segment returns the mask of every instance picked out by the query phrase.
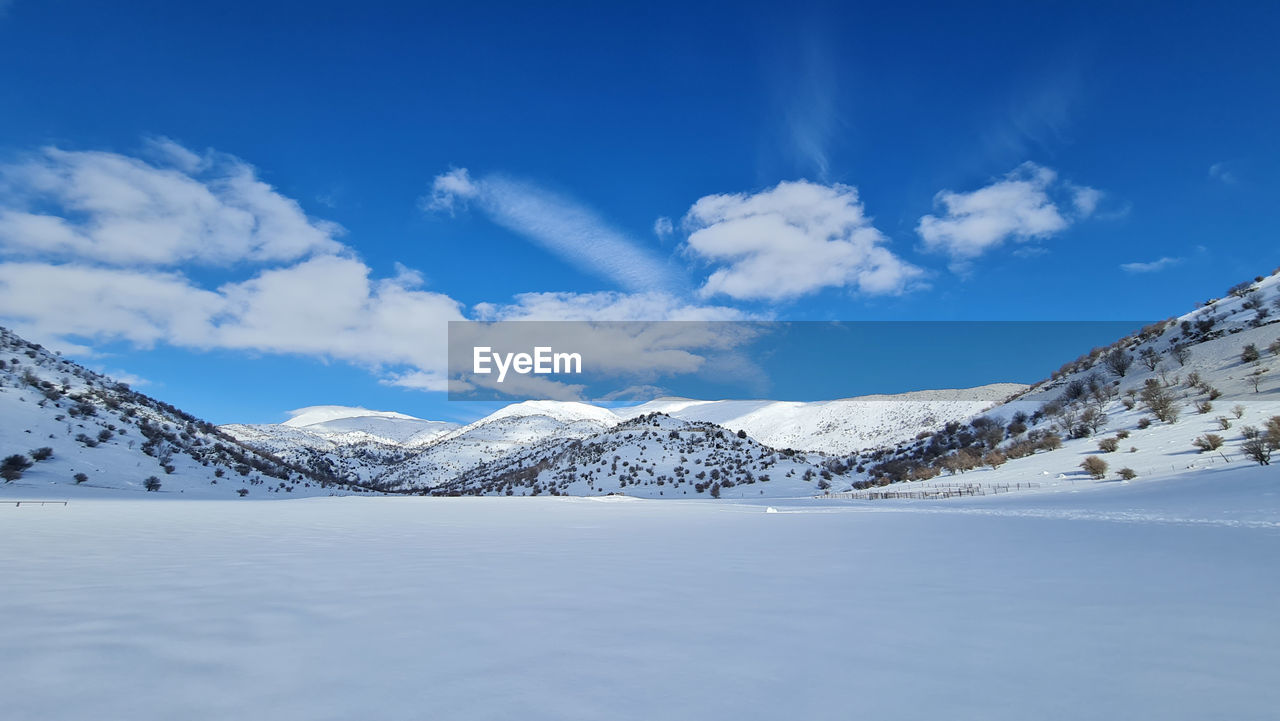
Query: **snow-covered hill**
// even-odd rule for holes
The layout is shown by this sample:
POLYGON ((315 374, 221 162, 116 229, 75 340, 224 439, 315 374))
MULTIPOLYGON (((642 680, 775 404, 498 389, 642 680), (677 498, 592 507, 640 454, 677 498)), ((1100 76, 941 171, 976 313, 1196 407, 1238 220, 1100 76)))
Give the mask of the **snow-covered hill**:
POLYGON ((389 469, 412 455, 415 450, 429 445, 457 428, 457 424, 419 419, 402 413, 341 406, 313 406, 289 412, 292 418, 280 424, 227 424, 220 429, 240 441, 316 472, 360 483, 371 483, 389 469))
POLYGON ((1094 349, 1030 388, 1010 384, 810 403, 665 399, 618 411, 583 403, 537 401, 513 404, 463 427, 392 412, 334 406, 299 408, 285 424, 211 426, 3 332, 1 404, 7 418, 0 437, 10 452, 31 454, 47 444, 54 455, 23 472, 22 484, 37 479, 74 484, 77 472, 87 474, 82 484, 136 490, 155 474, 165 491, 223 494, 259 486, 262 493, 329 491, 339 482, 404 493, 703 495, 775 497, 861 491, 903 481, 918 491, 964 484, 995 485, 1095 481, 1080 465, 1089 457, 1100 479, 1165 477, 1221 464, 1250 463, 1280 448, 1280 394, 1275 369, 1280 363, 1280 282, 1275 274, 1245 284, 1181 317, 1154 324, 1105 348, 1094 349), (133 428, 143 435, 136 444, 121 440, 133 428), (238 482, 220 481, 234 470, 238 482))
POLYGON ((359 491, 330 474, 304 468, 264 450, 246 446, 216 427, 170 405, 131 390, 128 386, 86 369, 0 328, 0 456, 4 456, 2 489, 13 493, 46 492, 56 497, 104 492, 152 494, 158 497, 250 497, 285 495, 315 495, 359 491))
POLYGON ((313 406, 290 411, 291 418, 280 425, 305 431, 340 444, 372 441, 411 447, 422 445, 458 427, 456 423, 425 420, 397 412, 369 410, 361 407, 329 406, 313 406))
POLYGON ((949 422, 966 420, 1027 389, 1023 384, 1003 383, 968 389, 914 392, 890 395, 874 395, 820 402, 758 401, 706 401, 678 398, 663 398, 633 408, 619 409, 619 414, 629 418, 657 411, 684 420, 716 424, 734 431, 743 430, 751 437, 771 447, 839 454, 847 454, 868 448, 909 440, 922 431, 934 429, 949 422))
MULTIPOLYGON (((701 427, 742 431, 762 446, 820 454, 842 454, 903 441, 948 422, 966 420, 1027 388, 1018 384, 997 384, 971 389, 871 396, 812 403, 768 401, 704 401, 670 398, 614 410, 580 402, 529 401, 512 404, 464 427, 450 427, 397 413, 336 406, 318 406, 295 411, 291 420, 279 425, 229 425, 222 428, 240 440, 303 465, 375 485, 386 490, 414 492, 438 488, 474 490, 486 486, 491 468, 475 478, 469 475, 486 465, 508 469, 515 460, 554 455, 562 444, 603 434, 621 423, 657 413, 701 427), (431 429, 413 433, 419 426, 431 429)), ((667 465, 663 457, 641 457, 636 462, 671 473, 676 464, 667 465)), ((564 493, 599 492, 569 484, 564 493)), ((565 485, 559 482, 539 485, 543 493, 565 485)), ((805 466, 811 475, 817 467, 805 466)))
POLYGON ((1055 375, 967 424, 951 424, 924 438, 848 459, 849 464, 864 470, 850 477, 852 491, 891 485, 885 491, 918 494, 963 484, 995 485, 1037 483, 1042 487, 1135 481, 1199 473, 1207 469, 1243 469, 1266 462, 1271 453, 1280 455, 1280 276, 1276 274, 1234 287, 1225 298, 1211 300, 1192 312, 1150 326, 1107 347, 1098 348, 1063 366, 1055 375))
POLYGON ((714 424, 679 420, 657 412, 624 421, 605 431, 578 439, 553 438, 512 452, 495 461, 477 467, 453 481, 432 490, 437 493, 459 494, 552 495, 599 495, 615 493, 644 497, 708 497, 810 496, 829 486, 830 473, 821 465, 824 456, 776 450, 714 424))
POLYGON ((550 440, 564 441, 585 438, 605 431, 620 422, 620 418, 609 410, 583 403, 544 401, 528 401, 507 406, 475 422, 442 435, 402 462, 389 467, 377 479, 380 488, 402 491, 420 491, 456 481, 459 477, 483 465, 496 462, 511 454, 550 440))

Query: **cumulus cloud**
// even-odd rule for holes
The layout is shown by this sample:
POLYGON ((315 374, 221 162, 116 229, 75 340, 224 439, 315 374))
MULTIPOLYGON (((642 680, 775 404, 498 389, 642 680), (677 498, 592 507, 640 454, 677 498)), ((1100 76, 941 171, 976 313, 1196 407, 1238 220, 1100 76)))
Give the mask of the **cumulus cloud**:
POLYGON ((972 192, 942 191, 935 196, 935 204, 943 213, 925 215, 918 221, 917 230, 927 250, 946 253, 958 264, 963 264, 1011 240, 1018 243, 1050 237, 1063 231, 1073 223, 1094 213, 1102 196, 1101 192, 1093 188, 1060 182, 1054 170, 1031 163, 1025 163, 1000 179, 972 192), (1063 197, 1070 205, 1063 211, 1054 196, 1063 197))
POLYGON ((253 167, 233 157, 214 153, 197 154, 168 139, 155 139, 147 147, 155 162, 101 151, 66 151, 51 146, 17 161, 0 165, 0 251, 7 255, 73 258, 120 266, 171 266, 184 263, 227 265, 239 262, 287 262, 314 254, 338 252, 342 230, 337 224, 310 219, 297 203, 258 178, 253 167))
POLYGON ((686 253, 711 263, 714 269, 699 291, 703 297, 722 295, 741 300, 781 301, 807 295, 829 287, 847 287, 868 294, 899 294, 923 274, 920 269, 893 254, 887 247, 887 238, 873 225, 853 187, 841 184, 824 185, 807 181, 784 182, 756 194, 722 194, 703 197, 692 206, 682 222, 689 232, 686 253))
POLYGON ((106 152, 71 152, 49 147, 0 168, 0 252, 9 257, 0 266, 0 320, 53 345, 83 348, 73 340, 122 341, 144 348, 161 342, 192 349, 231 349, 306 355, 353 362, 386 373, 442 373, 447 357, 443 343, 448 321, 464 319, 463 306, 446 295, 422 290, 422 274, 398 264, 393 278, 379 278, 335 237, 341 232, 337 225, 307 217, 298 204, 261 181, 248 163, 215 151, 196 153, 167 138, 148 141, 144 160, 106 152), (215 288, 204 287, 182 271, 186 266, 265 266, 215 288))
POLYGON ((1157 272, 1178 264, 1182 262, 1183 258, 1165 256, 1153 261, 1145 262, 1133 262, 1121 264, 1120 268, 1126 272, 1131 273, 1148 273, 1157 272))
POLYGON ((465 319, 461 304, 446 295, 419 289, 421 277, 411 272, 380 280, 370 278, 370 268, 355 259, 325 256, 285 268, 268 270, 245 282, 223 286, 218 291, 225 301, 225 309, 218 319, 215 343, 221 347, 319 355, 372 365, 405 364, 425 369, 441 368, 445 357, 439 342, 449 321, 465 319))
POLYGON ((494 222, 530 240, 585 272, 605 278, 630 291, 645 292, 656 289, 670 291, 678 285, 670 267, 643 246, 609 224, 590 209, 571 199, 524 181, 496 175, 473 178, 466 168, 452 170, 434 178, 431 191, 420 203, 428 211, 453 213, 466 206, 476 207, 494 222))
POLYGON ((653 228, 654 234, 660 238, 666 238, 674 233, 674 226, 672 220, 668 217, 663 216, 656 219, 653 228))
MULTIPOLYGON (((640 385, 658 373, 698 373, 712 365, 750 376, 751 362, 733 355, 752 335, 751 324, 718 322, 760 318, 647 282, 666 270, 637 245, 576 204, 527 185, 501 178, 473 178, 461 168, 438 177, 424 205, 443 212, 473 206, 566 255, 583 252, 592 266, 628 290, 592 293, 526 293, 500 303, 481 303, 469 309, 451 297, 425 288, 421 272, 399 265, 389 277, 381 277, 338 240, 339 227, 307 216, 296 203, 261 181, 248 163, 213 151, 196 152, 161 137, 148 143, 141 158, 47 148, 0 168, 0 321, 36 339, 64 349, 81 342, 124 342, 143 348, 161 344, 196 350, 221 349, 308 356, 352 363, 370 370, 386 385, 439 392, 449 387, 447 336, 450 322, 465 320, 590 320, 581 342, 599 350, 600 368, 640 385), (703 321, 699 323, 614 324, 610 321, 703 321), (220 283, 208 282, 207 266, 217 266, 220 283)), ((843 275, 819 281, 885 293, 918 271, 888 254, 850 187, 788 184, 754 196, 711 196, 696 204, 684 222, 692 229, 691 248, 739 277, 718 282, 742 295, 742 277, 755 261, 780 266, 790 294, 815 285, 787 261, 769 256, 793 250, 821 256, 823 266, 841 266, 843 275), (757 238, 746 257, 717 249, 716 243, 766 232, 769 223, 782 224, 787 245, 775 249, 757 238)), ((583 389, 568 385, 543 391, 573 395, 583 389)))
POLYGON ((34 262, 0 263, 0 304, 6 322, 16 324, 23 332, 46 342, 55 342, 63 336, 78 336, 91 339, 122 340, 141 347, 149 347, 162 340, 181 346, 205 346, 213 335, 212 318, 223 309, 223 299, 216 293, 198 288, 182 275, 168 272, 131 270, 72 264, 54 264, 34 262))
POLYGON ((245 281, 226 284, 215 290, 202 289, 181 274, 65 264, 29 263, 0 263, 0 302, 5 318, 35 336, 47 339, 74 336, 108 341, 123 340, 144 348, 162 341, 174 346, 198 349, 233 349, 314 356, 350 361, 367 366, 406 365, 427 369, 442 369, 447 358, 441 346, 447 321, 464 319, 460 304, 445 295, 415 289, 410 276, 372 281, 369 268, 355 259, 322 256, 292 266, 265 270, 245 281))
MULTIPOLYGON (((48 149, 1 168, 0 208, 5 211, 4 262, 0 262, 0 321, 53 346, 89 351, 81 342, 125 342, 144 349, 162 343, 195 350, 221 349, 300 355, 349 362, 372 370, 385 384, 438 392, 449 387, 447 339, 448 323, 473 318, 492 320, 736 320, 745 316, 731 307, 698 304, 668 292, 529 293, 503 303, 482 303, 469 310, 450 296, 425 289, 422 273, 398 264, 390 277, 380 277, 335 238, 336 227, 305 216, 295 202, 260 182, 245 162, 212 152, 197 153, 162 137, 146 144, 145 160, 108 153, 48 149), (187 269, 220 263, 232 279, 211 287, 187 269)), ((705 360, 690 348, 720 348, 732 338, 729 334, 637 337, 610 332, 590 334, 624 367, 696 368, 705 360)), ((501 181, 476 182, 460 169, 437 179, 438 208, 458 208, 468 202, 533 203, 537 209, 508 213, 513 218, 552 212, 539 194, 513 197, 501 181)), ((567 385, 556 393, 578 393, 581 389, 567 385)))

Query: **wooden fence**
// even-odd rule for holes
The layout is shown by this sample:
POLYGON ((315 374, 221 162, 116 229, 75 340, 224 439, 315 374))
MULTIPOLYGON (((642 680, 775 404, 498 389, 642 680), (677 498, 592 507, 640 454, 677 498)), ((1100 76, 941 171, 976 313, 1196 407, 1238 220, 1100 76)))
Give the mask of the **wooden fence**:
POLYGON ((935 484, 910 490, 888 490, 888 487, 826 494, 817 497, 824 499, 877 500, 902 499, 929 500, 968 496, 983 496, 1039 488, 1040 483, 971 484, 945 483, 935 484))

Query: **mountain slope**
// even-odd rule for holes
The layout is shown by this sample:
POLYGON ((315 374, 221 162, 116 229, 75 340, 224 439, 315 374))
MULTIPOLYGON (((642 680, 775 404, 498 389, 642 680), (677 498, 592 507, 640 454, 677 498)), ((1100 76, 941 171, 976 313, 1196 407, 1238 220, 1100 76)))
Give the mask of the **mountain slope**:
POLYGON ((663 398, 618 412, 625 418, 658 412, 684 420, 717 424, 734 431, 743 430, 754 439, 773 447, 838 454, 847 454, 868 448, 906 441, 924 430, 931 430, 954 420, 966 420, 1027 389, 1023 384, 1003 383, 962 390, 922 391, 890 395, 875 395, 820 402, 755 401, 702 401, 679 398, 663 398))
POLYGON ((621 420, 609 410, 583 403, 544 401, 531 401, 509 405, 468 425, 439 436, 419 451, 390 467, 375 480, 379 488, 400 491, 420 491, 449 483, 483 465, 496 462, 509 455, 551 439, 562 440, 580 439, 603 432, 617 424, 621 420))
POLYGON ((216 427, 174 407, 134 391, 126 385, 72 363, 0 327, 0 455, 18 457, 6 464, 12 471, 0 489, 6 493, 47 494, 55 497, 104 491, 147 493, 149 480, 156 496, 215 497, 318 495, 359 490, 326 473, 309 471, 271 454, 242 444, 216 427))
POLYGON ((711 497, 808 496, 826 488, 832 475, 821 466, 821 453, 811 458, 801 453, 775 451, 742 434, 736 434, 714 424, 683 421, 657 412, 624 421, 604 431, 578 439, 552 438, 521 448, 432 489, 435 494, 574 495, 601 495, 615 493, 644 497, 711 497))
POLYGON ((848 464, 862 469, 852 484, 858 490, 894 485, 885 491, 919 493, 958 484, 1002 484, 1035 482, 1046 488, 1179 476, 1212 468, 1244 470, 1280 449, 1280 311, 1280 278, 1278 274, 1234 287, 1226 298, 1211 300, 1190 313, 1155 324, 1068 363, 1052 376, 968 424, 952 424, 917 440, 847 459, 848 464))
POLYGON ((340 443, 356 443, 370 441, 409 446, 424 444, 437 437, 457 428, 458 424, 440 421, 431 421, 396 412, 370 410, 358 407, 330 406, 313 406, 289 412, 292 418, 279 425, 306 431, 318 436, 340 443))

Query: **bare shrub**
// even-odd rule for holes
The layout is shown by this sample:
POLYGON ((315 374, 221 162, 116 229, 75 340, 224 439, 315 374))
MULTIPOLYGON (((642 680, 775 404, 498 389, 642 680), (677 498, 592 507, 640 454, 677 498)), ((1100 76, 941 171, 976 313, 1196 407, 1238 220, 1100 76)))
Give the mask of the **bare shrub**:
POLYGON ((1089 456, 1079 465, 1093 478, 1099 480, 1105 478, 1108 465, 1106 461, 1097 456, 1089 456))
POLYGON ((1215 451, 1224 446, 1225 440, 1222 436, 1210 433, 1193 439, 1192 445, 1198 449, 1200 453, 1215 451))

